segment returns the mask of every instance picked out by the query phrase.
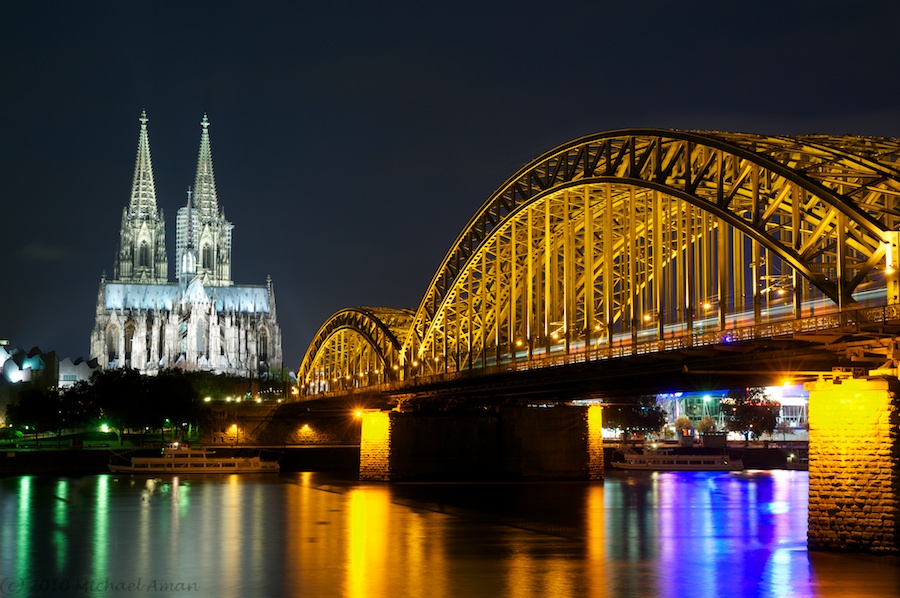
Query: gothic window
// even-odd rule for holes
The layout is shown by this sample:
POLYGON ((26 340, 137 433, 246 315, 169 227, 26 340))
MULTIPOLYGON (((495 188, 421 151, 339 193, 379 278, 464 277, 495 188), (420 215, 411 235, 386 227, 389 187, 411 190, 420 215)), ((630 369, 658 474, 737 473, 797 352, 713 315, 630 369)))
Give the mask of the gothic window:
POLYGON ((108 362, 112 362, 117 359, 118 351, 118 342, 117 344, 118 331, 116 326, 110 326, 107 330, 106 342, 107 348, 108 362))
POLYGON ((208 269, 212 269, 213 265, 212 249, 210 245, 204 244, 202 251, 202 267, 208 269))
POLYGON ((145 331, 145 345, 146 355, 148 359, 152 352, 152 331, 154 324, 152 316, 148 316, 147 325, 145 331))
POLYGON ((187 350, 187 333, 188 325, 186 321, 180 321, 180 351, 182 355, 186 354, 187 350))
POLYGON ((159 326, 158 341, 158 356, 161 361, 166 357, 165 345, 166 335, 166 325, 164 319, 159 326))
POLYGON ((146 241, 142 241, 139 251, 138 262, 138 267, 149 267, 150 263, 150 250, 148 245, 146 241))
POLYGON ((125 326, 125 356, 126 365, 130 365, 134 337, 136 329, 136 324, 132 321, 128 321, 125 326))
POLYGON ((262 362, 268 362, 268 334, 265 329, 261 329, 259 333, 259 360, 262 362))

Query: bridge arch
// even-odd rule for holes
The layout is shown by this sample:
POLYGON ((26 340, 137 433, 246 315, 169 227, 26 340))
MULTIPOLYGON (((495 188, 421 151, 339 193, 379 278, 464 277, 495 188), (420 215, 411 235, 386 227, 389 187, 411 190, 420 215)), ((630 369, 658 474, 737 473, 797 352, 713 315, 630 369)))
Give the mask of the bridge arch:
POLYGON ((405 309, 375 308, 364 307, 343 309, 331 316, 320 328, 306 352, 298 371, 298 379, 304 387, 304 393, 315 394, 332 390, 342 390, 396 380, 401 376, 400 351, 414 312, 405 309))
POLYGON ((490 196, 458 236, 433 277, 416 311, 366 308, 341 310, 322 325, 297 372, 308 393, 511 362, 589 351, 620 354, 643 343, 691 335, 819 314, 855 305, 897 303, 900 229, 900 139, 816 136, 767 136, 737 133, 634 129, 600 133, 567 142, 525 165, 490 196))
POLYGON ((897 231, 900 220, 900 141, 889 139, 815 136, 789 137, 654 130, 626 130, 598 134, 569 142, 535 159, 506 181, 470 220, 436 271, 403 342, 401 360, 415 360, 423 374, 485 366, 560 349, 568 352, 630 343, 713 328, 721 330, 750 318, 752 322, 798 317, 826 309, 839 309, 860 301, 897 302, 897 231))

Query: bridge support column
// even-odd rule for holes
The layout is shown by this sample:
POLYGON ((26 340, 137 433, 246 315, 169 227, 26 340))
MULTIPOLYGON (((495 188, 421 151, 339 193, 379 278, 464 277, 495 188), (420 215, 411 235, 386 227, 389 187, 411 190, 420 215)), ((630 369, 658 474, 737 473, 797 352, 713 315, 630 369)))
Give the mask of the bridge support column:
POLYGON ((602 480, 604 476, 604 466, 605 468, 602 433, 602 407, 599 405, 593 405, 587 408, 587 433, 586 433, 588 457, 588 471, 590 480, 602 480))
POLYGON ((586 479, 597 480, 603 478, 603 450, 601 430, 602 420, 600 405, 589 407, 561 407, 541 408, 513 407, 500 409, 500 427, 499 450, 502 460, 502 476, 511 478, 534 479, 586 479))
POLYGON ((391 481, 391 476, 390 462, 391 458, 391 429, 390 412, 386 411, 363 412, 362 419, 360 445, 360 480, 371 481, 391 481))
POLYGON ((900 440, 898 398, 900 387, 896 378, 872 378, 823 381, 805 384, 809 394, 809 500, 808 545, 811 550, 868 552, 882 554, 898 554, 900 535, 900 440))
POLYGON ((360 446, 360 481, 397 481, 407 479, 472 479, 489 480, 512 479, 602 479, 604 462, 601 430, 601 407, 504 408, 494 412, 425 414, 390 411, 363 413, 360 446))

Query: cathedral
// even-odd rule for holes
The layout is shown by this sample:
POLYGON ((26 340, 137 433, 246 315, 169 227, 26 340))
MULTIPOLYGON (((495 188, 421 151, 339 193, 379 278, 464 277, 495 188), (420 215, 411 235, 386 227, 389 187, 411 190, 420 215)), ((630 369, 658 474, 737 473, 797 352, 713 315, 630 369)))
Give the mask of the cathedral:
POLYGON ((142 113, 133 183, 129 202, 122 212, 119 246, 115 256, 113 279, 102 276, 96 304, 95 324, 91 337, 90 353, 105 370, 127 366, 152 375, 168 367, 254 377, 282 368, 282 340, 276 316, 275 298, 271 277, 262 285, 235 285, 232 280, 232 223, 226 219, 218 204, 213 168, 207 117, 203 117, 198 161, 193 189, 188 190, 186 203, 176 213, 175 282, 169 280, 163 211, 157 207, 146 114, 142 113))

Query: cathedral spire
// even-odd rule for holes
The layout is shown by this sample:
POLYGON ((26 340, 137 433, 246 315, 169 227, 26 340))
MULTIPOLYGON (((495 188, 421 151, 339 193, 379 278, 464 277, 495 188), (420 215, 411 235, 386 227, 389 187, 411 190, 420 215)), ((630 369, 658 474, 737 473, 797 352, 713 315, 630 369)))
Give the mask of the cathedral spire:
POLYGON ((208 128, 210 123, 205 112, 201 123, 202 129, 201 138, 194 189, 195 197, 195 205, 201 221, 208 221, 218 216, 218 206, 208 128))
POLYGON ((128 213, 133 217, 155 217, 157 213, 157 205, 147 125, 148 121, 146 111, 142 111, 140 119, 141 123, 133 181, 128 213))
POLYGON ((197 259, 197 274, 206 286, 232 286, 231 270, 232 224, 226 220, 218 205, 208 129, 209 121, 205 113, 201 123, 202 130, 193 197, 193 209, 196 219, 193 223, 193 238, 197 259))
POLYGON ((163 213, 157 206, 150 151, 146 111, 142 111, 140 119, 140 128, 133 183, 129 203, 123 210, 119 247, 115 259, 114 280, 124 282, 165 283, 169 274, 165 247, 165 230, 163 213))

